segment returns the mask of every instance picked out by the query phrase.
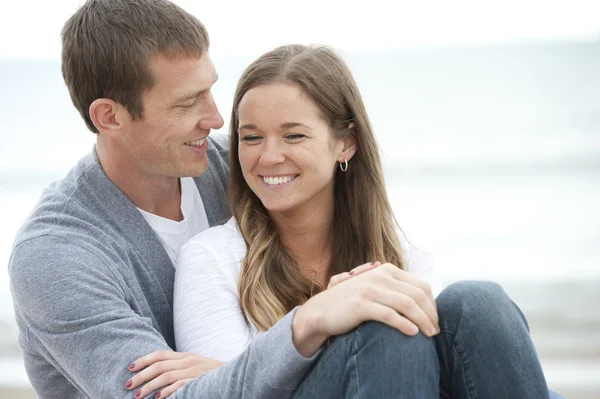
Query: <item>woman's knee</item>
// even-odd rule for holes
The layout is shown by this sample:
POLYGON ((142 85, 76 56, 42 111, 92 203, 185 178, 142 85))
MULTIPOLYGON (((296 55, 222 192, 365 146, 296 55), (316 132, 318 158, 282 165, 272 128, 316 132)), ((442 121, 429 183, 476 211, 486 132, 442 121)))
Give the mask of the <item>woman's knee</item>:
POLYGON ((356 330, 357 340, 361 346, 366 348, 373 347, 379 347, 387 353, 394 353, 412 357, 416 359, 432 360, 437 358, 435 347, 435 343, 432 338, 428 338, 420 332, 414 336, 408 336, 394 328, 379 322, 373 321, 361 324, 356 330))
POLYGON ((453 284, 444 289, 437 299, 438 312, 441 319, 462 319, 466 318, 473 323, 482 324, 492 324, 496 326, 505 322, 517 322, 524 321, 521 312, 508 296, 502 287, 497 283, 489 281, 461 281, 453 284))
POLYGON ((461 302, 469 298, 476 298, 481 300, 488 299, 494 302, 503 301, 507 298, 507 296, 504 290, 498 283, 490 281, 481 281, 467 280, 453 283, 444 289, 438 297, 438 302, 444 302, 448 301, 453 302, 461 302))

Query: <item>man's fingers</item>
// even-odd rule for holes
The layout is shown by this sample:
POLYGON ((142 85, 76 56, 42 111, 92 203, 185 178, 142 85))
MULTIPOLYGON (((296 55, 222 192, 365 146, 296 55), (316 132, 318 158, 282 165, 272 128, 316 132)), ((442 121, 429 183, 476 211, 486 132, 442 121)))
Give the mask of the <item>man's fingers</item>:
POLYGON ((415 286, 407 282, 401 281, 396 281, 394 289, 399 292, 401 292, 411 298, 427 316, 430 322, 436 330, 439 329, 439 319, 435 305, 435 301, 432 301, 427 293, 421 288, 415 286))
POLYGON ((390 307, 374 302, 369 305, 367 309, 369 313, 368 320, 378 321, 398 330, 404 334, 410 336, 414 336, 419 332, 419 328, 409 320, 390 307))
POLYGON ((430 286, 427 282, 412 275, 408 274, 408 281, 413 285, 421 290, 426 294, 433 306, 437 314, 437 305, 430 286))
POLYGON ((433 292, 431 290, 431 286, 425 281, 419 278, 414 276, 406 271, 398 268, 390 263, 386 263, 384 269, 386 268, 392 272, 393 277, 397 280, 407 282, 422 290, 429 298, 437 314, 437 305, 433 296, 433 292))
POLYGON ((438 332, 437 323, 432 322, 426 312, 413 296, 416 294, 413 291, 420 293, 420 301, 426 304, 429 302, 425 294, 421 291, 409 284, 401 282, 395 281, 392 290, 388 287, 374 286, 368 286, 364 289, 372 291, 365 293, 365 298, 386 306, 399 313, 415 325, 427 336, 433 336, 438 332))
POLYGON ((429 284, 426 282, 400 269, 393 265, 388 263, 389 264, 384 264, 380 270, 380 273, 390 273, 394 279, 402 283, 409 284, 416 289, 409 290, 409 293, 414 300, 422 306, 429 316, 436 328, 439 328, 438 324, 437 305, 434 298, 429 284), (424 299, 424 295, 427 299, 428 305, 424 299))

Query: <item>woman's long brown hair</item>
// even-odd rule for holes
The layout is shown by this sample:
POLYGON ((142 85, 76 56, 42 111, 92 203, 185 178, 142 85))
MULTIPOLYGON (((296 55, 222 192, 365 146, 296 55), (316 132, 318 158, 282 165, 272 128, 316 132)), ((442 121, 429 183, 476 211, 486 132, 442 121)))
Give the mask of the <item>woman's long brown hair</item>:
POLYGON ((277 48, 261 56, 246 69, 238 83, 234 99, 230 128, 230 162, 229 203, 247 246, 247 253, 242 263, 238 286, 242 308, 248 318, 261 330, 267 330, 293 308, 302 304, 321 289, 303 275, 281 241, 277 228, 259 199, 250 188, 243 177, 238 155, 239 139, 238 131, 239 121, 237 113, 240 102, 246 92, 254 87, 275 83, 286 83, 296 85, 315 103, 329 123, 332 134, 339 138, 354 133, 357 149, 346 172, 337 169, 334 179, 334 213, 331 236, 332 242, 332 254, 327 277, 343 272, 370 261, 391 262, 404 270, 404 265, 397 225, 386 193, 379 151, 359 90, 346 64, 333 50, 324 46, 287 45, 277 48), (354 129, 348 129, 350 123, 354 124, 354 129))

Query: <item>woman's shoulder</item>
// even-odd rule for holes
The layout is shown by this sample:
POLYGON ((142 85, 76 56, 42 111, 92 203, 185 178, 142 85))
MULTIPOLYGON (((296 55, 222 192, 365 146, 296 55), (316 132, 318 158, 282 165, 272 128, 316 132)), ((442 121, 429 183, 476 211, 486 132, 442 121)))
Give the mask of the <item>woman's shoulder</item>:
POLYGON ((198 274, 201 270, 203 274, 207 275, 211 273, 224 274, 231 273, 235 275, 239 272, 240 265, 246 253, 246 247, 243 238, 237 229, 237 225, 235 219, 231 218, 228 222, 222 225, 212 227, 196 235, 183 245, 177 265, 176 269, 178 275, 198 274))
POLYGON ((182 248, 182 253, 186 250, 195 247, 203 247, 210 250, 213 249, 218 249, 219 252, 241 248, 245 248, 245 243, 238 229, 236 220, 232 217, 224 224, 211 227, 208 229, 201 232, 190 239, 182 248))

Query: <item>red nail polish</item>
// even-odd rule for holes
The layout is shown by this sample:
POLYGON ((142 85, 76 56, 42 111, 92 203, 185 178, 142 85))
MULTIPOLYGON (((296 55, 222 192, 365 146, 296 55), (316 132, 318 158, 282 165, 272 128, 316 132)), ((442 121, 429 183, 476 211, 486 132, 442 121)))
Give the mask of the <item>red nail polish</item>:
POLYGON ((141 394, 141 390, 139 390, 135 392, 134 397, 138 398, 138 396, 139 398, 141 394))
POLYGON ((128 367, 128 369, 132 369, 135 368, 135 363, 131 363, 128 367))
POLYGON ((348 272, 350 276, 351 274, 351 277, 354 273, 354 270, 352 270, 348 272))
POLYGON ((161 392, 158 392, 155 396, 156 399, 160 398, 161 396, 161 392))
POLYGON ((132 381, 130 380, 128 380, 125 385, 126 388, 130 388, 132 385, 132 381))

